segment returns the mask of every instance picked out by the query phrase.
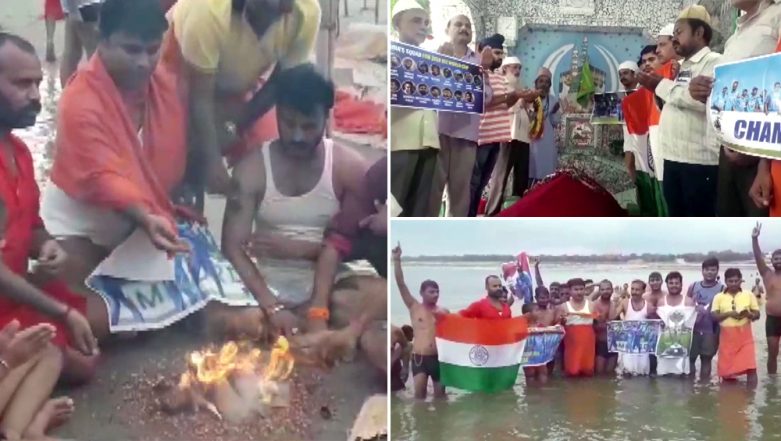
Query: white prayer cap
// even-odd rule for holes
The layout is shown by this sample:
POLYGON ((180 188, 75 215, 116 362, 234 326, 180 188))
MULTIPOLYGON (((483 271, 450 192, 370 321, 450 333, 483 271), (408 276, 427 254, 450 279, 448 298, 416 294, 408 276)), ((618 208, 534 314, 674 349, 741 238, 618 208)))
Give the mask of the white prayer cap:
POLYGON ((636 72, 640 69, 639 68, 636 62, 632 61, 624 61, 624 62, 620 64, 618 69, 619 71, 624 70, 633 70, 631 71, 636 72))
POLYGON ((503 67, 511 65, 520 65, 522 64, 519 58, 514 56, 504 58, 501 67, 503 67))
POLYGON ((659 32, 657 36, 657 37, 664 36, 673 37, 674 35, 674 23, 672 23, 665 25, 659 32))
POLYGON ((403 12, 411 10, 415 10, 426 11, 417 1, 413 0, 398 0, 395 4, 393 8, 392 14, 392 18, 394 18, 399 14, 403 12))

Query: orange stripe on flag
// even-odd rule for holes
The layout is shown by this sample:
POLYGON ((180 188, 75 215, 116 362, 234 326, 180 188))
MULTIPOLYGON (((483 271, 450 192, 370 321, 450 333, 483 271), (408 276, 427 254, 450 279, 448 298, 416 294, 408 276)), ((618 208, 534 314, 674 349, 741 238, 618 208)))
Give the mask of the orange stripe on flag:
POLYGON ((488 345, 500 345, 516 343, 524 339, 528 334, 528 324, 525 318, 521 317, 508 319, 482 319, 466 318, 456 314, 451 314, 443 317, 437 323, 436 337, 461 343, 488 345))

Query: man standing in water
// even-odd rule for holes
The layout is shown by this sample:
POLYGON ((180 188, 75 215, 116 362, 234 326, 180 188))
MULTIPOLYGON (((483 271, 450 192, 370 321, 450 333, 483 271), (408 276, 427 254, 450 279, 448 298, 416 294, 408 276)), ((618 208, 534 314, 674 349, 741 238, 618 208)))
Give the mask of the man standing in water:
MULTIPOLYGON (((673 271, 667 275, 666 280, 668 291, 667 296, 659 303, 658 314, 662 320, 676 313, 680 313, 684 315, 685 307, 695 307, 693 298, 682 296, 682 276, 678 271, 673 271)), ((660 375, 670 374, 687 375, 690 370, 688 355, 683 357, 661 358, 657 359, 657 373, 660 375)), ((665 321, 665 326, 669 326, 669 322, 665 321)))
POLYGON ((593 376, 594 372, 596 339, 594 329, 594 317, 589 303, 584 294, 585 288, 585 282, 581 279, 572 279, 567 284, 571 292, 571 300, 560 306, 560 313, 563 318, 566 332, 564 339, 564 371, 567 376, 593 376))
POLYGON ((711 374, 711 362, 718 349, 718 323, 710 313, 712 303, 715 296, 725 288, 717 279, 719 271, 719 263, 716 258, 712 257, 705 260, 702 264, 702 270, 703 280, 693 283, 688 290, 688 297, 692 298, 696 306, 698 316, 695 323, 690 352, 691 377, 695 376, 695 365, 698 357, 701 363, 700 374, 701 381, 706 382, 710 380, 711 374))
POLYGON ((471 304, 465 309, 459 312, 461 316, 469 318, 494 319, 506 319, 511 318, 511 309, 507 302, 502 301, 504 293, 500 278, 494 275, 491 275, 485 278, 486 297, 471 304))
POLYGON ((615 304, 611 300, 613 293, 613 284, 608 280, 602 280, 599 285, 599 298, 592 303, 594 313, 597 315, 594 326, 596 334, 596 375, 615 373, 617 363, 618 353, 609 353, 607 341, 607 322, 616 318, 615 304))
POLYGON ((752 239, 753 251, 757 267, 766 288, 766 322, 765 329, 768 345, 768 352, 767 367, 768 373, 772 375, 777 373, 777 360, 779 349, 779 340, 781 337, 781 248, 774 251, 771 258, 772 270, 768 267, 766 263, 758 241, 761 230, 761 224, 758 222, 752 233, 752 239))
POLYGON ((649 276, 649 280, 648 284, 651 291, 644 294, 644 298, 650 302, 654 307, 658 306, 661 301, 665 298, 666 292, 662 288, 663 282, 663 278, 659 272, 652 272, 649 276))
POLYGON ((445 388, 440 382, 438 354, 435 341, 436 327, 436 314, 448 314, 447 310, 440 308, 436 305, 439 295, 439 286, 434 280, 425 280, 420 287, 421 302, 414 298, 405 282, 401 265, 402 250, 399 244, 392 252, 396 282, 402 298, 410 313, 410 317, 414 335, 412 353, 412 367, 415 398, 420 399, 426 399, 428 380, 430 376, 433 383, 435 398, 445 398, 445 388))

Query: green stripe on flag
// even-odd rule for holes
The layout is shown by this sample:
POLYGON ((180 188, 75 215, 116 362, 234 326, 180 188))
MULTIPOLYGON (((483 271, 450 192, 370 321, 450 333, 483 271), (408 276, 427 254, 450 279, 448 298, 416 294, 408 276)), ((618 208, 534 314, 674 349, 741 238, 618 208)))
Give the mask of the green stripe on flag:
POLYGON ((512 388, 516 381, 520 365, 515 365, 497 368, 489 368, 467 367, 445 363, 440 363, 440 380, 443 385, 469 391, 492 393, 512 388))

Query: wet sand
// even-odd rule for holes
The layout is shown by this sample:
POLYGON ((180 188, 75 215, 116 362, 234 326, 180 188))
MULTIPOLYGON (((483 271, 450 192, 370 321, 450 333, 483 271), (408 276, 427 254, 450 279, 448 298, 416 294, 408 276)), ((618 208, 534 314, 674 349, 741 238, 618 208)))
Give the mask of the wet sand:
MULTIPOLYGON (((187 440, 195 436, 188 432, 197 425, 180 424, 179 429, 163 420, 156 423, 155 413, 139 409, 142 403, 128 397, 127 388, 141 388, 145 379, 180 374, 184 366, 185 354, 208 343, 201 333, 197 315, 185 323, 168 329, 144 334, 135 339, 119 342, 104 348, 98 375, 94 382, 84 387, 60 389, 57 393, 70 395, 76 401, 76 411, 71 421, 56 431, 54 435, 81 440, 187 440)), ((322 384, 313 392, 309 410, 327 406, 333 416, 325 420, 318 411, 309 412, 311 427, 307 436, 290 433, 281 433, 267 439, 292 440, 300 439, 333 440, 345 439, 364 400, 371 395, 385 391, 386 380, 380 377, 360 355, 353 363, 342 365, 324 375, 322 384)), ((42 185, 46 179, 51 159, 57 101, 60 91, 56 64, 44 64, 45 78, 41 87, 43 110, 35 127, 16 133, 28 143, 35 161, 37 178, 42 185)), ((27 38, 32 42, 41 55, 45 49, 45 28, 41 17, 43 0, 3 0, 0 12, 0 28, 27 38)), ((206 214, 215 237, 219 238, 224 203, 222 198, 208 198, 206 214)), ((361 11, 362 0, 350 0, 351 17, 341 20, 341 27, 353 22, 374 22, 373 10, 361 11)), ((346 142, 370 160, 378 159, 384 152, 352 138, 346 142)), ((249 437, 240 431, 227 431, 214 437, 226 441, 244 441, 249 437)), ((336 71, 333 75, 338 86, 348 86, 352 78, 349 71, 336 71)), ((62 50, 62 23, 57 26, 56 48, 59 54, 62 50)), ((203 413, 195 417, 200 422, 210 420, 211 415, 203 413)), ((387 8, 384 1, 379 8, 383 11, 387 8)), ((386 19, 382 12, 381 21, 386 19)))

